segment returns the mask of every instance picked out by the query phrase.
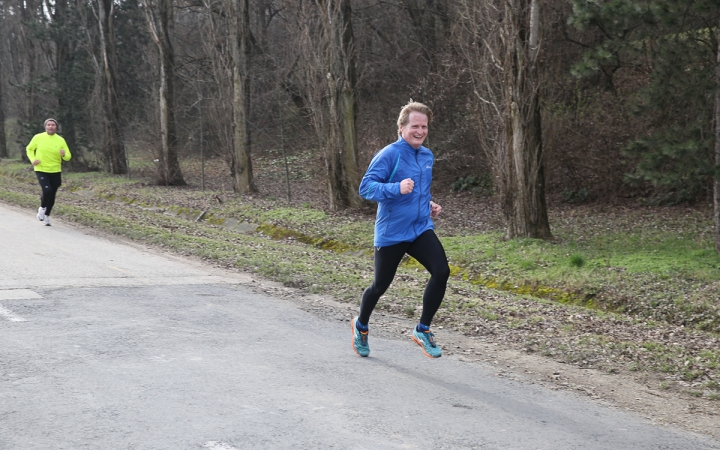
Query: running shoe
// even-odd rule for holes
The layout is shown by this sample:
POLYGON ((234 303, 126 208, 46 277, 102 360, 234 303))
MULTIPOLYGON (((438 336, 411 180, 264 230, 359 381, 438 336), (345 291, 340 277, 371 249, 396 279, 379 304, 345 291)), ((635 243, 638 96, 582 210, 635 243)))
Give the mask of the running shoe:
POLYGON ((437 358, 442 356, 442 352, 440 348, 435 341, 434 334, 428 330, 428 331, 421 332, 417 330, 417 326, 413 330, 412 337, 415 342, 422 348, 425 355, 431 358, 437 358))
POLYGON ((51 226, 50 220, 49 216, 45 215, 43 221, 45 226, 51 226))
POLYGON ((365 357, 369 355, 370 351, 368 343, 368 331, 363 332, 357 329, 356 323, 358 318, 356 317, 351 321, 351 325, 353 332, 353 339, 352 343, 354 351, 360 356, 365 357))
POLYGON ((46 208, 40 207, 39 206, 38 211, 37 216, 36 216, 39 221, 43 221, 45 217, 46 208))

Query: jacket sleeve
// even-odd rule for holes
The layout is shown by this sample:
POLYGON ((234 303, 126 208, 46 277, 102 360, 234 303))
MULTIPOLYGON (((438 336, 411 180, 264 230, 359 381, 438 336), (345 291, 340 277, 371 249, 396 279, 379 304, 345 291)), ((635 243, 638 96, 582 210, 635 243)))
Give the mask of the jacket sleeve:
POLYGON ((392 180, 399 164, 399 154, 394 155, 394 152, 383 151, 374 158, 370 164, 361 182, 359 189, 359 193, 364 199, 379 202, 400 197, 400 180, 392 180))
POLYGON ((37 148, 37 138, 36 140, 37 135, 32 138, 30 142, 26 148, 26 154, 28 158, 31 163, 36 159, 37 159, 35 155, 35 151, 37 148))
POLYGON ((63 137, 63 148, 65 151, 65 156, 63 157, 62 158, 63 161, 68 161, 70 160, 72 156, 68 146, 63 137))

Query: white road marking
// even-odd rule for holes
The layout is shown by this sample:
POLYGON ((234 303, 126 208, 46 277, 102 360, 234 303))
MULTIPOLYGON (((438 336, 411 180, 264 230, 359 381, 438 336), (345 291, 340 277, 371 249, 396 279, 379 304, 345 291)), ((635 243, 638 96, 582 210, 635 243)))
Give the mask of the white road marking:
POLYGON ((0 307, 0 317, 2 317, 9 321, 14 322, 22 322, 27 321, 27 320, 19 316, 18 316, 11 311, 1 306, 0 307))
POLYGON ((214 441, 210 441, 206 443, 205 443, 203 447, 207 449, 214 450, 238 450, 237 448, 223 442, 214 441))
POLYGON ((39 299, 43 297, 37 293, 29 289, 0 289, 0 300, 21 299, 39 299))

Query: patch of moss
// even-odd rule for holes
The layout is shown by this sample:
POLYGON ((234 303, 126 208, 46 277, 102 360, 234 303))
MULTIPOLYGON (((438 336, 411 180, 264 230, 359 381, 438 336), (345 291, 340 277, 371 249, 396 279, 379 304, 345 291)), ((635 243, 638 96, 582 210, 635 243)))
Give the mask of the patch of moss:
POLYGON ((308 245, 324 250, 332 251, 338 253, 348 252, 354 250, 352 247, 339 241, 323 238, 318 238, 311 236, 292 230, 267 223, 263 223, 258 226, 257 231, 262 233, 276 240, 281 240, 291 238, 308 245))
POLYGON ((222 217, 218 217, 211 213, 207 213, 203 218, 204 221, 210 224, 215 225, 223 225, 226 221, 226 219, 222 217))
POLYGON ((533 284, 514 284, 513 282, 505 281, 492 277, 484 277, 480 276, 472 277, 464 276, 472 285, 482 285, 490 289, 494 289, 555 301, 559 303, 576 305, 596 309, 597 307, 591 296, 581 295, 575 293, 552 287, 533 284))

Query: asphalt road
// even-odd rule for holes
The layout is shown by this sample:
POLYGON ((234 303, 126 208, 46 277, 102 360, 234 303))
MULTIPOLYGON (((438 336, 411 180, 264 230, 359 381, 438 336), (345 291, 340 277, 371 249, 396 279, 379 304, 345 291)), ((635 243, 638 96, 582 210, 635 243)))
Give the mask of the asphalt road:
POLYGON ((250 448, 425 449, 720 449, 720 442, 653 424, 617 409, 601 406, 576 395, 495 376, 492 368, 451 357, 429 360, 413 342, 371 338, 372 357, 361 359, 351 350, 349 322, 330 322, 299 309, 291 302, 256 293, 251 276, 226 272, 117 241, 95 237, 55 218, 52 227, 43 227, 30 212, 0 205, 0 450, 49 449, 199 449, 226 450, 250 448))

